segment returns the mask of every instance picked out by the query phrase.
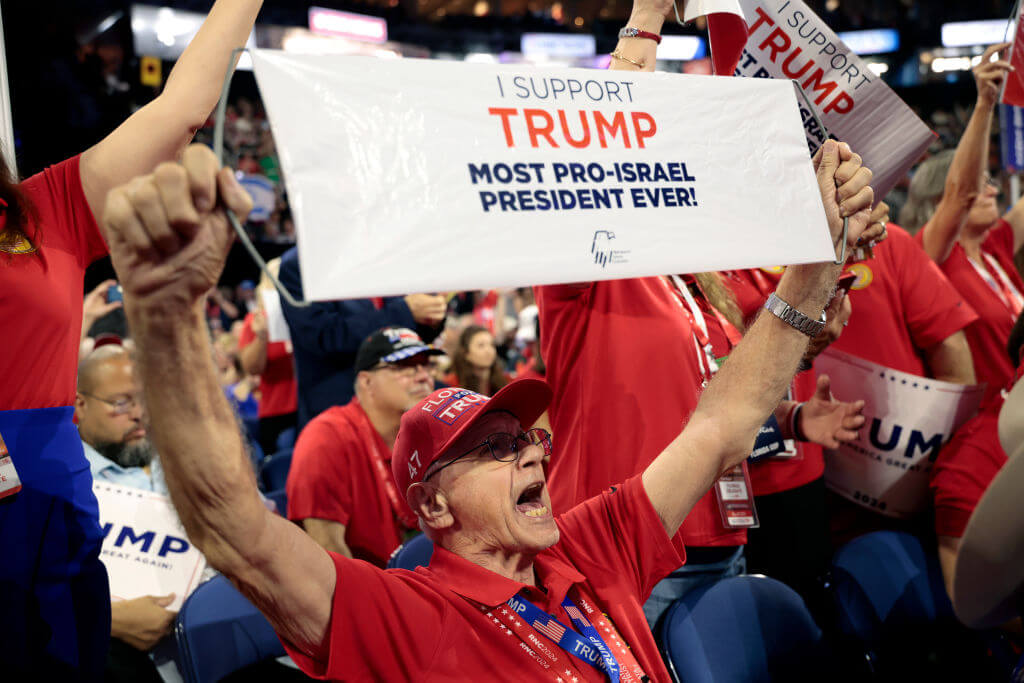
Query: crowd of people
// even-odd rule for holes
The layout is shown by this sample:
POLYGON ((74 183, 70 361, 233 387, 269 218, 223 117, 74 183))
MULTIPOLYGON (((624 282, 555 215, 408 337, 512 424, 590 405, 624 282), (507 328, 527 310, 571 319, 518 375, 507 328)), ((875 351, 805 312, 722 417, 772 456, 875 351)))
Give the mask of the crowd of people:
MULTIPOLYGON (((101 481, 170 496, 189 539, 265 615, 304 675, 341 680, 670 680, 660 637, 669 609, 691 592, 734 576, 760 574, 779 580, 798 594, 834 649, 815 680, 856 680, 862 673, 837 632, 829 575, 834 552, 849 540, 883 529, 912 535, 942 574, 951 600, 960 540, 984 491, 1008 460, 1004 406, 1022 371, 1024 284, 1014 259, 1024 242, 1024 204, 1004 201, 990 153, 993 112, 1010 66, 996 44, 973 71, 978 95, 965 127, 929 151, 896 191, 898 211, 872 192, 872 172, 846 142, 825 141, 812 160, 833 244, 847 261, 466 292, 425 292, 292 306, 267 276, 228 285, 221 278, 233 234, 221 208, 246 216, 252 237, 288 248, 266 268, 297 301, 304 297, 298 250, 274 140, 258 103, 238 97, 228 112, 226 166, 202 144, 233 46, 245 40, 260 8, 260 0, 219 0, 157 97, 89 150, 22 182, 0 166, 0 269, 12 351, 0 356, 6 383, 0 417, 0 528, 15 550, 0 571, 9 599, 0 602, 0 653, 13 675, 50 674, 70 680, 158 680, 156 648, 173 628, 172 594, 113 601, 99 552, 103 537, 91 484, 101 481), (838 351, 888 371, 953 386, 981 386, 979 405, 942 447, 934 443, 919 507, 900 515, 827 486, 830 458, 891 415, 868 411, 859 386, 838 386, 821 368, 821 359, 838 351), (430 564, 413 571, 386 568, 398 548, 421 533, 433 543, 430 564), (109 251, 118 277, 83 292, 84 268, 109 251), (271 490, 257 474, 264 463, 289 462, 284 490, 271 490)), ((1019 657, 1024 647, 1019 618, 990 633, 943 621, 930 647, 890 649, 889 673, 927 669, 933 676, 1010 675, 994 657, 995 641, 1019 657)), ((660 31, 671 1, 635 0, 628 25, 640 32, 620 38, 609 69, 653 70, 660 31)), ((273 677, 300 677, 294 669, 271 669, 273 677)))

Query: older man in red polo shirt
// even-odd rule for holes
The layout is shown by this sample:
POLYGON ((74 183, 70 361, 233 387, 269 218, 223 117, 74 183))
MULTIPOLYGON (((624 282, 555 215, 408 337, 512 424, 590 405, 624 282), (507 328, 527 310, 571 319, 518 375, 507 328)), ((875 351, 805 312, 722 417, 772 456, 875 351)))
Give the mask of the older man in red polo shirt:
POLYGON ((287 482, 288 518, 299 523, 323 548, 345 556, 365 560, 382 567, 409 531, 416 528, 416 519, 396 485, 391 470, 392 451, 403 414, 431 392, 433 384, 428 368, 429 357, 443 352, 424 343, 417 333, 407 328, 390 326, 376 331, 359 346, 355 363, 355 396, 347 405, 331 407, 306 424, 296 443, 287 482))
MULTIPOLYGON (((784 394, 835 285, 840 267, 827 263, 791 267, 780 282, 770 312, 762 314, 709 385, 683 432, 643 471, 555 518, 551 513, 543 463, 551 442, 544 432, 527 429, 551 400, 546 384, 527 380, 511 384, 491 399, 457 388, 437 391, 403 416, 392 464, 396 481, 436 548, 430 566, 416 571, 385 570, 326 551, 290 522, 268 512, 261 503, 234 416, 220 389, 207 348, 201 297, 219 278, 233 235, 218 205, 244 213, 252 203, 229 169, 220 169, 209 149, 196 145, 187 149, 181 165, 166 164, 110 194, 104 219, 113 259, 125 292, 125 308, 139 347, 139 368, 152 421, 152 439, 163 457, 168 487, 189 537, 268 617, 303 671, 325 678, 357 680, 492 680, 609 681, 669 680, 641 607, 654 584, 683 561, 669 541, 691 509, 720 475, 747 458, 759 428, 784 394)), ((840 146, 828 140, 814 165, 834 244, 843 238, 840 205, 849 217, 849 245, 865 234, 871 201, 870 174, 857 157, 846 160, 839 184, 840 146)))

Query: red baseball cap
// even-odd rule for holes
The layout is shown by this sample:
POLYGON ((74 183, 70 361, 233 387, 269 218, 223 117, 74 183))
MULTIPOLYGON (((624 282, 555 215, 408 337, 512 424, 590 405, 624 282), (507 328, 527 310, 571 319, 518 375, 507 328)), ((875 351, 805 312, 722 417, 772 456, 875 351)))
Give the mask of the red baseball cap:
POLYGON ((413 483, 421 482, 430 465, 435 461, 468 429, 485 414, 497 411, 508 411, 518 418, 525 429, 531 427, 549 406, 552 396, 551 390, 544 381, 533 379, 521 379, 507 385, 490 398, 469 390, 455 387, 436 390, 403 415, 393 451, 392 469, 398 489, 403 495, 413 483))

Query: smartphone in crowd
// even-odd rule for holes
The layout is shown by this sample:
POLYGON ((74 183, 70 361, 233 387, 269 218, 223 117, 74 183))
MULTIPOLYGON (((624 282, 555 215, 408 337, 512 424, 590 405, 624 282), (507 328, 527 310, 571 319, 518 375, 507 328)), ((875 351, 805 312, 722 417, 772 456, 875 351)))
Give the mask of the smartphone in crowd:
POLYGON ((106 298, 107 303, 123 301, 123 292, 122 287, 118 284, 108 287, 106 298))
POLYGON ((837 280, 837 293, 841 291, 845 294, 848 294, 851 288, 857 279, 857 275, 853 273, 845 273, 837 280))

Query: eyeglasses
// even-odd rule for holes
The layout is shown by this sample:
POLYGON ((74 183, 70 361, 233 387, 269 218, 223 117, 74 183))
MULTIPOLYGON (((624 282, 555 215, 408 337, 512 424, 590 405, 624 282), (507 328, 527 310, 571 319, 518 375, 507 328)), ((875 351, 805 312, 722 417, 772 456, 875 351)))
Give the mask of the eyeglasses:
POLYGON ((984 173, 982 179, 982 186, 990 186, 998 188, 999 186, 998 182, 988 173, 984 173))
POLYGON ((414 376, 422 369, 429 373, 430 367, 429 361, 417 360, 413 362, 384 363, 369 369, 368 372, 374 372, 382 370, 389 370, 393 372, 398 376, 402 378, 410 378, 414 376))
POLYGON ((107 399, 85 392, 79 392, 84 395, 93 398, 111 406, 114 414, 119 415, 128 413, 135 408, 140 405, 138 397, 134 395, 125 396, 114 400, 107 399))
POLYGON ((551 435, 547 430, 540 428, 534 428, 516 435, 503 432, 493 434, 485 438, 484 442, 456 457, 424 477, 425 481, 450 465, 486 446, 489 450, 491 457, 500 462, 517 462, 521 454, 520 442, 526 445, 537 445, 543 449, 545 458, 550 456, 552 450, 551 435))

